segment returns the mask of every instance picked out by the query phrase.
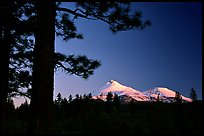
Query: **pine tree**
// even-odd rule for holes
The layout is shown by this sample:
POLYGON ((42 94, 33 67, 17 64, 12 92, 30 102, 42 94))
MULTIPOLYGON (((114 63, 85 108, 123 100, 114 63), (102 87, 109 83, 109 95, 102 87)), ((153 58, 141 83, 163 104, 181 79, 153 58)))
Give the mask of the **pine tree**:
POLYGON ((156 102, 160 102, 160 100, 161 102, 160 97, 158 93, 156 100, 156 102))
POLYGON ((197 96, 196 91, 192 88, 190 91, 190 98, 193 100, 191 101, 196 101, 197 100, 197 96))
POLYGON ((80 98, 79 94, 76 94, 75 97, 75 99, 80 99, 80 98))
POLYGON ((175 102, 177 103, 181 103, 182 102, 182 98, 179 92, 177 90, 175 93, 175 102))
POLYGON ((69 96, 69 102, 68 100, 69 104, 71 102, 73 98, 71 94, 69 96))
POLYGON ((24 28, 23 30, 22 27, 24 23, 25 22, 20 19, 22 17, 23 13, 18 10, 24 5, 25 1, 14 1, 8 0, 6 1, 2 1, 0 5, 0 20, 1 18, 0 25, 0 33, 1 31, 0 42, 1 47, 0 54, 0 80, 1 84, 0 89, 0 126, 1 126, 0 130, 0 134, 2 134, 4 130, 3 129, 4 123, 6 119, 5 116, 5 112, 7 108, 7 104, 6 103, 9 98, 9 93, 14 90, 12 90, 10 86, 9 88, 10 81, 9 83, 10 77, 9 78, 11 72, 12 72, 9 66, 12 55, 11 51, 16 44, 17 42, 21 42, 25 38, 20 38, 20 36, 26 36, 26 32, 24 28))
POLYGON ((117 107, 120 105, 120 100, 119 96, 115 93, 113 99, 113 105, 117 107))
POLYGON ((106 99, 107 104, 108 103, 111 103, 113 100, 113 96, 112 92, 108 92, 106 99))
POLYGON ((58 93, 57 96, 57 100, 56 98, 55 103, 59 109, 61 108, 61 104, 63 99, 62 98, 61 93, 58 93))
POLYGON ((90 99, 92 98, 92 94, 90 92, 88 95, 89 100, 90 99))

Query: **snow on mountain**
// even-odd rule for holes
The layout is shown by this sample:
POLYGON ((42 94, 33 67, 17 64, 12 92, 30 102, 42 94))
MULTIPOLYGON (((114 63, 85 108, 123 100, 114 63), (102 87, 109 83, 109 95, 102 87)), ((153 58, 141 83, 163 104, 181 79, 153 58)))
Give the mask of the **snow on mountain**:
MULTIPOLYGON (((175 91, 171 90, 167 88, 161 87, 155 87, 155 88, 147 90, 148 91, 142 92, 146 95, 149 96, 152 101, 154 101, 157 99, 158 95, 160 99, 165 102, 173 102, 174 100, 175 95, 175 91)), ((182 95, 181 96, 183 101, 189 102, 193 102, 192 101, 191 99, 186 97, 182 95)))
MULTIPOLYGON (((105 101, 106 101, 106 97, 108 93, 109 92, 110 92, 114 95, 115 94, 117 94, 121 100, 121 101, 125 102, 136 101, 156 101, 159 96, 159 99, 164 102, 174 102, 175 100, 175 95, 176 91, 171 90, 167 88, 161 87, 156 87, 152 89, 146 90, 148 91, 141 92, 130 87, 125 86, 114 80, 111 80, 105 84, 102 88, 92 93, 94 99, 101 99, 105 101)), ((183 102, 192 102, 192 100, 182 95, 181 95, 183 102)))
POLYGON ((102 88, 97 91, 93 93, 93 98, 98 98, 104 100, 106 99, 106 94, 107 96, 108 92, 111 92, 113 94, 117 94, 118 96, 122 98, 126 98, 128 97, 133 99, 137 101, 148 101, 149 99, 149 97, 145 95, 141 92, 130 87, 129 87, 122 85, 116 81, 115 80, 111 80, 105 84, 102 88))

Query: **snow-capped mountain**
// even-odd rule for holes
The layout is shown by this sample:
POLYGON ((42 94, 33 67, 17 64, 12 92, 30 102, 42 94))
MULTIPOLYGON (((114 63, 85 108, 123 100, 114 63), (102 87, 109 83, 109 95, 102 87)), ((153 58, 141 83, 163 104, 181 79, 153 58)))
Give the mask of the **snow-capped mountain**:
POLYGON ((113 95, 116 94, 122 99, 129 101, 130 100, 133 99, 137 101, 148 101, 149 99, 149 97, 145 95, 141 92, 130 87, 129 87, 122 85, 118 82, 114 80, 111 80, 105 84, 101 89, 98 90, 100 91, 95 91, 93 94, 93 98, 98 98, 104 100, 106 99, 106 95, 109 93, 107 92, 111 92, 113 95), (129 97, 129 100, 128 99, 129 97))
MULTIPOLYGON (((129 102, 133 100, 134 101, 156 101, 159 96, 159 99, 164 102, 174 102, 175 100, 175 95, 176 91, 171 90, 167 88, 161 87, 156 87, 143 92, 136 90, 130 87, 125 86, 114 80, 110 80, 110 81, 106 83, 103 87, 98 90, 93 92, 92 94, 94 99, 101 99, 105 101, 106 101, 106 97, 108 93, 109 92, 110 92, 114 95, 115 94, 117 94, 122 102, 129 102)), ((186 102, 192 102, 192 100, 182 95, 181 96, 183 101, 186 102)))
MULTIPOLYGON (((148 91, 142 92, 146 95, 149 96, 149 97, 151 101, 155 101, 157 98, 157 97, 164 102, 174 102, 175 94, 176 92, 167 88, 161 87, 155 87, 155 88, 147 90, 148 91)), ((186 97, 182 95, 181 96, 183 101, 188 102, 192 102, 192 100, 191 99, 186 97)))

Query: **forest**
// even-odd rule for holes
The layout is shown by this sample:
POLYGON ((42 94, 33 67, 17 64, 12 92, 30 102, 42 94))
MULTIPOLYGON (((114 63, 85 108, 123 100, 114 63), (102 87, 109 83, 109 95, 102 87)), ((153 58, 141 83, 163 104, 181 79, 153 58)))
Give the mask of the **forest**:
MULTIPOLYGON (((121 104, 119 99, 114 99, 114 97, 112 101, 105 101, 98 99, 92 99, 91 95, 80 97, 81 96, 72 99, 71 94, 68 100, 66 98, 62 98, 61 94, 59 93, 54 101, 52 134, 182 134, 202 134, 203 121, 203 117, 202 102, 198 100, 190 103, 175 103, 153 102, 132 102, 124 104, 121 104)), ((11 100, 9 104, 8 102, 9 107, 7 116, 8 120, 4 129, 7 134, 27 134, 28 123, 30 112, 30 104, 27 103, 27 101, 20 106, 15 109, 11 100)))

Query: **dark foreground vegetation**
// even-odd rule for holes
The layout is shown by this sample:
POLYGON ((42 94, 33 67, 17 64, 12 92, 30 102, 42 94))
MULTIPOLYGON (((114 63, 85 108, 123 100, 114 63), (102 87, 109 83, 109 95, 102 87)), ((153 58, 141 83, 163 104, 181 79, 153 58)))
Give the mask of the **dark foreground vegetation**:
MULTIPOLYGON (((142 103, 135 103, 131 102, 127 104, 121 104, 118 102, 104 102, 101 100, 95 100, 88 98, 77 98, 71 101, 64 99, 59 99, 55 100, 54 105, 54 123, 52 133, 55 134, 202 134, 203 120, 202 101, 197 101, 190 103, 164 103, 160 102, 142 103)), ((29 115, 30 117, 30 108, 28 103, 24 103, 19 107, 15 109, 10 102, 10 108, 7 115, 8 117, 4 130, 6 134, 27 134, 29 115)))

